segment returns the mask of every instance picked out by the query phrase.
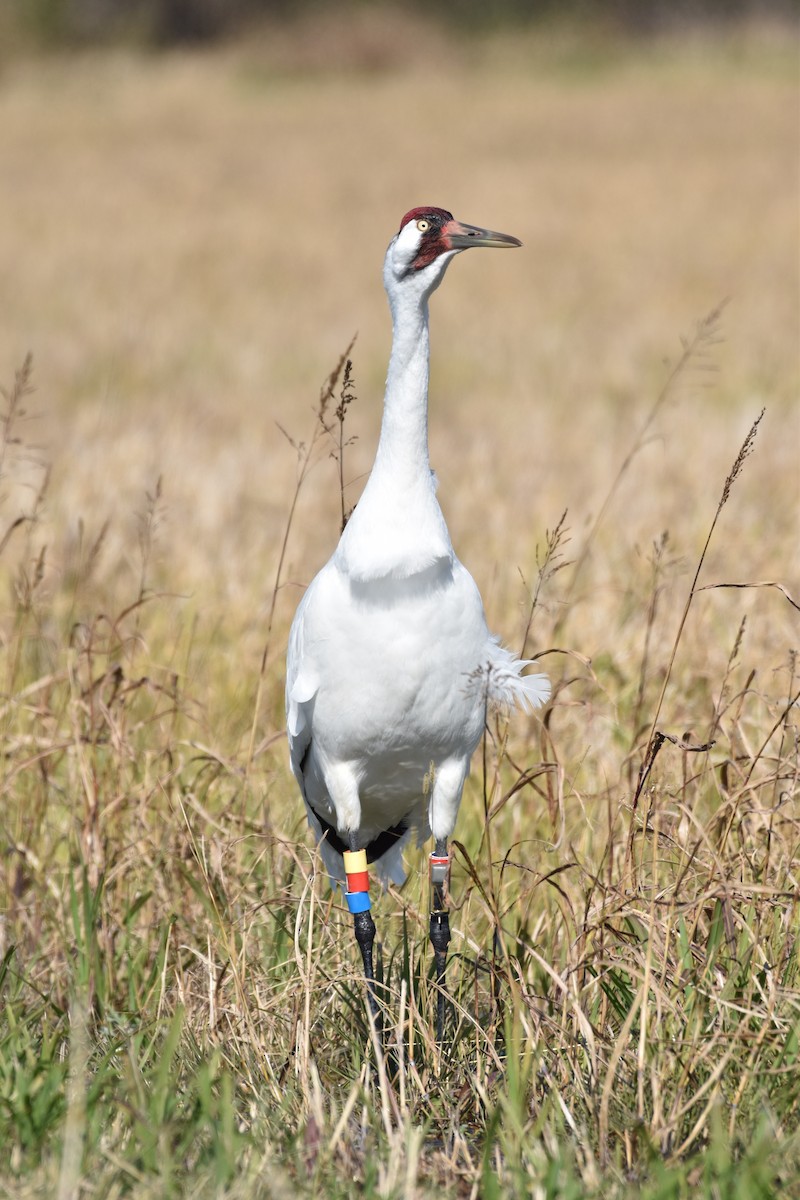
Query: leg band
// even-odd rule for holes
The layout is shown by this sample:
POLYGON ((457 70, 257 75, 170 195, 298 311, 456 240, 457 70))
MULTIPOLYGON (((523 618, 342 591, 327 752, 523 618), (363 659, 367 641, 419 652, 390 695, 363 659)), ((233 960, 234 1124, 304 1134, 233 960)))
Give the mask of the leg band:
POLYGON ((343 855, 343 861, 347 882, 347 889, 346 896, 351 913, 361 912, 369 910, 370 906, 369 898, 367 894, 369 890, 369 878, 366 851, 362 849, 357 851, 345 851, 343 855))
POLYGON ((431 913, 446 911, 446 895, 449 887, 450 859, 449 855, 444 855, 432 853, 429 859, 429 870, 431 913))
POLYGON ((443 856, 431 854, 429 860, 429 874, 431 886, 446 889, 449 880, 450 862, 449 856, 443 856))

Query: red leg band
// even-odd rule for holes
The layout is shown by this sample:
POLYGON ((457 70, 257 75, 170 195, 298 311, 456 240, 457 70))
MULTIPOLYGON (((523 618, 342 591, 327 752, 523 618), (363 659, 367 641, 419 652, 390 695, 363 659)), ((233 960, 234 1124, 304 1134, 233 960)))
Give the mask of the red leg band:
POLYGON ((369 892, 369 871, 362 871, 360 872, 347 873, 347 883, 349 892, 369 892))

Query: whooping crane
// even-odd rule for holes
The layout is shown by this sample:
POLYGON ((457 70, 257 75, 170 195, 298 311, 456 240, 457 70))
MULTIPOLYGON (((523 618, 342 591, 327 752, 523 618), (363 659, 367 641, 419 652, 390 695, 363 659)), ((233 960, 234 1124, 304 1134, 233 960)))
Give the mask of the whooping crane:
POLYGON ((484 728, 487 706, 537 708, 549 700, 550 684, 545 674, 521 674, 531 663, 519 659, 488 631, 478 587, 454 552, 439 504, 428 452, 429 300, 454 256, 468 248, 521 246, 515 237, 460 223, 442 208, 424 206, 408 211, 386 252, 383 277, 394 322, 379 446, 369 480, 331 558, 309 585, 293 620, 287 658, 286 708, 291 761, 324 862, 332 878, 347 882, 346 896, 362 956, 371 1010, 376 1014, 373 948, 375 933, 368 892, 368 864, 373 863, 382 881, 404 882, 402 848, 413 834, 421 842, 432 834, 430 933, 439 985, 437 1035, 442 1039, 445 1009, 445 964, 450 935, 446 898, 451 839, 471 758, 484 728))

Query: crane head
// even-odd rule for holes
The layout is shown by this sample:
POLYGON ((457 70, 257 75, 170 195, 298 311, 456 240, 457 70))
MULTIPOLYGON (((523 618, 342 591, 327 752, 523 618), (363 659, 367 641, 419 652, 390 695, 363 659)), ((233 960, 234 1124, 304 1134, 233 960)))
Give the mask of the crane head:
POLYGON ((465 224, 454 219, 451 213, 441 208, 430 206, 422 206, 410 210, 402 219, 396 241, 399 249, 401 244, 408 257, 408 269, 418 271, 428 266, 441 256, 477 247, 497 248, 517 247, 522 244, 516 237, 480 227, 465 224))
POLYGON ((521 242, 515 237, 480 227, 465 224, 455 220, 449 211, 433 206, 422 206, 410 210, 403 218, 398 232, 389 244, 384 267, 384 283, 392 305, 402 296, 415 296, 422 298, 430 294, 440 283, 450 262, 458 253, 469 248, 486 247, 506 248, 520 246, 521 242))

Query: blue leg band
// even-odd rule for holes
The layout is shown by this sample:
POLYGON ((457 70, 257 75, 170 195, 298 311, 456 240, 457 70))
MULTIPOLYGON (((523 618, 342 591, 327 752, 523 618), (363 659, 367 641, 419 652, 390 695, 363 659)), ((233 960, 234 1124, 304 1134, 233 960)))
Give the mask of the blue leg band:
POLYGON ((346 892, 345 897, 351 914, 355 914, 369 911, 371 907, 369 893, 367 892, 346 892))

